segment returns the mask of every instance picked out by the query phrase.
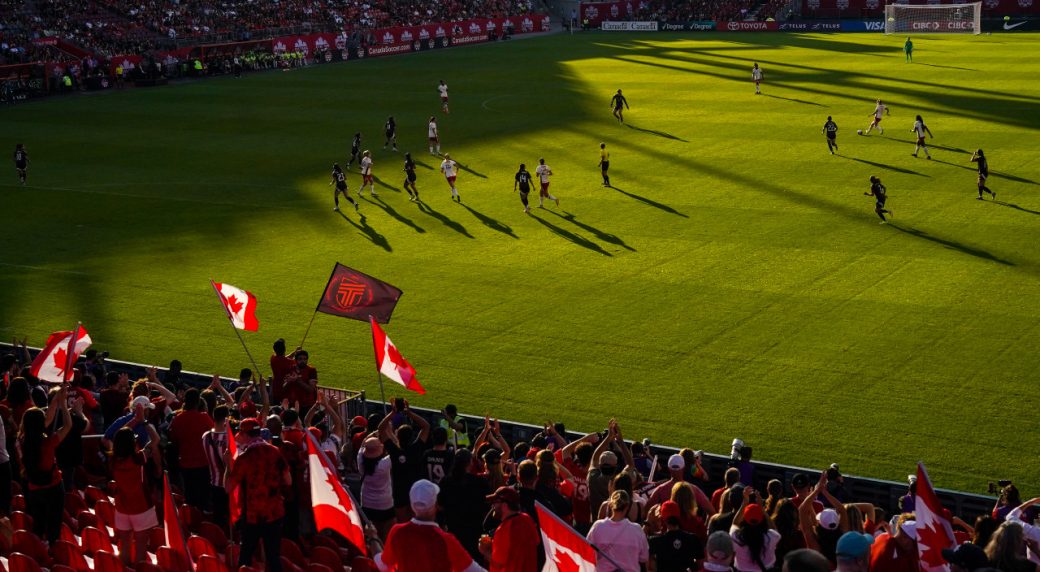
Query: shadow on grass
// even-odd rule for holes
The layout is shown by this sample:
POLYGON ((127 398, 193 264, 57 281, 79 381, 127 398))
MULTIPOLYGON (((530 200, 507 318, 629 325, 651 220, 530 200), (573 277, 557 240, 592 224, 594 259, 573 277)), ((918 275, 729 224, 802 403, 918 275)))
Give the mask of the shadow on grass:
POLYGON ((415 165, 431 170, 436 170, 435 168, 431 166, 417 158, 413 157, 413 161, 417 164, 415 165))
POLYGON ((472 169, 466 165, 456 161, 456 165, 462 170, 474 175, 480 178, 486 179, 489 178, 485 175, 472 169))
POLYGON ((518 238, 510 226, 480 212, 472 208, 466 204, 462 204, 463 207, 472 214, 486 226, 491 229, 516 239, 518 238))
POLYGON ((575 215, 566 211, 562 214, 551 210, 546 211, 563 219, 595 235, 598 240, 619 246, 634 253, 637 250, 627 245, 620 237, 613 234, 605 232, 585 223, 578 221, 575 215))
POLYGON ((401 214, 388 204, 384 202, 381 198, 378 197, 374 199, 363 199, 367 202, 384 210, 385 212, 398 221, 412 228, 418 233, 426 233, 425 229, 419 226, 412 220, 401 214))
MULTIPOLYGON (((990 170, 990 178, 998 178, 1031 185, 1040 185, 1037 181, 1000 172, 990 170)), ((953 163, 933 158, 933 161, 947 165, 975 172, 977 172, 977 167, 973 166, 973 164, 965 165, 953 163)))
POLYGON ((374 244, 389 252, 393 250, 385 236, 381 234, 367 223, 367 219, 364 214, 360 214, 360 222, 356 222, 351 219, 343 212, 339 210, 338 214, 363 234, 368 239, 374 244))
POLYGON ((830 106, 818 103, 804 100, 779 96, 766 93, 763 93, 764 96, 776 99, 779 99, 793 102, 807 105, 811 105, 821 107, 828 107, 830 106))
POLYGON ((663 204, 637 194, 628 192, 618 187, 611 185, 610 188, 620 193, 645 204, 669 213, 685 218, 689 218, 688 216, 665 204, 663 204))
POLYGON ((987 201, 990 203, 999 205, 1023 212, 1035 215, 1040 215, 1040 211, 1037 211, 1026 208, 1013 203, 1009 203, 1002 201, 987 201))
POLYGON ((629 123, 624 124, 629 128, 638 131, 654 135, 668 139, 689 143, 689 141, 674 135, 666 132, 649 129, 641 128, 633 125, 629 123))
POLYGON ((930 178, 930 176, 912 170, 871 161, 848 156, 842 156, 848 159, 873 166, 879 168, 901 173, 915 175, 930 178))
POLYGON ((935 64, 925 63, 919 63, 915 65, 921 65, 931 67, 947 69, 952 69, 966 71, 979 71, 972 68, 935 64))
POLYGON ((912 228, 904 228, 893 222, 889 222, 889 226, 903 233, 935 243, 964 254, 998 263, 1007 266, 1016 266, 1013 262, 998 257, 987 251, 973 247, 951 240, 933 236, 926 232, 912 228))
MULTIPOLYGON (((931 149, 938 149, 964 154, 972 154, 972 152, 961 148, 939 145, 932 143, 928 143, 928 147, 931 149)), ((914 143, 912 140, 910 143, 914 143)))
POLYGON ((537 215, 536 211, 533 208, 530 214, 532 219, 537 221, 544 226, 551 232, 579 246, 606 256, 611 257, 612 255, 597 244, 581 236, 553 224, 537 215))
POLYGON ((421 201, 417 203, 420 210, 424 213, 438 220, 451 229, 471 239, 474 238, 463 225, 451 219, 445 215, 434 209, 427 204, 421 201))
POLYGON ((380 186, 400 194, 401 190, 383 181, 377 177, 373 177, 374 182, 380 186))

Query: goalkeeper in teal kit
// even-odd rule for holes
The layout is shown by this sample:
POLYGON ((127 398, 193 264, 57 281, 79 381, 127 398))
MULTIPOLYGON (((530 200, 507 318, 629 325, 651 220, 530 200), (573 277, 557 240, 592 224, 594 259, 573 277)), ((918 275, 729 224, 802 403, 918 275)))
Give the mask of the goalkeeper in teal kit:
POLYGON ((906 62, 908 63, 912 63, 913 44, 910 38, 908 36, 904 44, 903 49, 905 54, 906 62))

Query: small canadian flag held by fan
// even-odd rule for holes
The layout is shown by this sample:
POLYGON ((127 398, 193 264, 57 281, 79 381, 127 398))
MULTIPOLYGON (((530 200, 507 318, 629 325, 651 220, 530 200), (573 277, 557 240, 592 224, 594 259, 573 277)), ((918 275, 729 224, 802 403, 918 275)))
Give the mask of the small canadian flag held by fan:
POLYGON ((256 316, 256 299, 254 295, 247 291, 225 283, 211 282, 227 313, 228 318, 236 329, 256 332, 258 328, 258 322, 256 316))

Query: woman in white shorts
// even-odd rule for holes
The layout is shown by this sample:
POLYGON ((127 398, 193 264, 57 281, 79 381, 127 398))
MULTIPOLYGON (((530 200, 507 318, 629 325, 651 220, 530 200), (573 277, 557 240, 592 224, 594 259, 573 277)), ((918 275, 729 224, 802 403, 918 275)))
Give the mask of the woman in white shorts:
MULTIPOLYGON (((113 451, 111 461, 111 473, 116 486, 115 503, 115 528, 117 532, 120 557, 125 565, 148 560, 148 551, 149 531, 158 525, 156 510, 152 498, 150 483, 152 479, 146 472, 148 467, 145 449, 139 446, 136 431, 128 425, 117 432, 113 440, 113 451)), ((142 420, 149 434, 152 443, 158 443, 158 436, 153 428, 142 420)), ((135 419, 129 423, 134 424, 135 419)))

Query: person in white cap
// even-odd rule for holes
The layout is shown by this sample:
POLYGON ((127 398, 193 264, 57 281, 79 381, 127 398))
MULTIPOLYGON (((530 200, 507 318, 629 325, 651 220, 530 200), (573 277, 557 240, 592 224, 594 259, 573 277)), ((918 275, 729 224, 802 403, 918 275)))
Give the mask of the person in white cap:
MULTIPOLYGON (((675 484, 685 482, 684 475, 686 465, 682 455, 674 454, 669 457, 667 464, 670 478, 654 489, 649 498, 646 509, 649 510, 671 498, 672 489, 675 484)), ((697 505, 704 513, 706 518, 712 516, 717 512, 712 505, 710 500, 700 487, 693 487, 697 505)))
POLYGON ((827 489, 828 478, 825 471, 821 476, 819 482, 809 495, 803 499, 799 508, 799 522, 807 548, 821 552, 829 561, 834 562, 836 545, 841 535, 848 530, 848 519, 844 505, 831 495, 827 489), (832 508, 825 509, 817 515, 813 507, 815 499, 822 494, 832 508))
POLYGON ((415 516, 408 522, 397 524, 391 529, 384 547, 380 550, 377 533, 373 526, 366 529, 366 535, 376 565, 380 571, 408 572, 429 570, 430 559, 435 555, 441 555, 452 572, 481 572, 485 569, 478 565, 453 535, 442 530, 436 522, 439 487, 427 479, 422 479, 413 483, 409 494, 410 504, 415 516))

